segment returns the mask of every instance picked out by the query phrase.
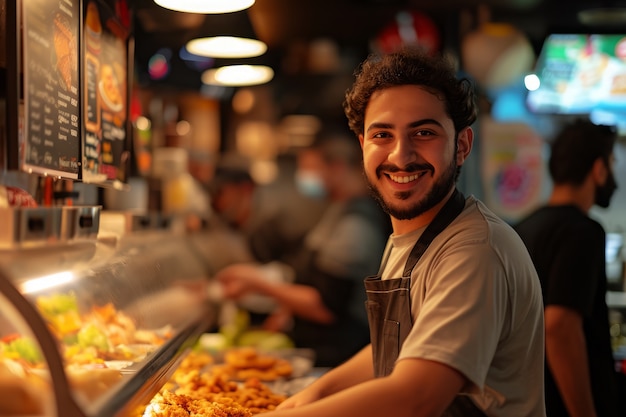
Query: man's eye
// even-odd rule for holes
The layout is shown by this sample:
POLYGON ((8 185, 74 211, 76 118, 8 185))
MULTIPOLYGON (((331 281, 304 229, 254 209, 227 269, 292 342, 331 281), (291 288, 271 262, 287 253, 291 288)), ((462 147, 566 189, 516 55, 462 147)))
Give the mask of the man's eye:
POLYGON ((372 134, 372 138, 387 138, 391 136, 388 134, 390 133, 382 131, 384 132, 378 132, 373 135, 372 134))

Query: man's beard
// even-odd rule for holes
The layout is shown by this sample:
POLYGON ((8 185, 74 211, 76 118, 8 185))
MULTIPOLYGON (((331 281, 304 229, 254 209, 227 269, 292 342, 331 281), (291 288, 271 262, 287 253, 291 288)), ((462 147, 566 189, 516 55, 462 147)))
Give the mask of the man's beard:
MULTIPOLYGON (((415 218, 433 208, 445 198, 455 184, 457 176, 457 168, 455 159, 453 158, 450 164, 439 179, 436 180, 431 190, 420 200, 415 203, 411 206, 403 208, 394 206, 392 202, 388 202, 384 200, 382 195, 372 180, 366 175, 366 178, 373 197, 378 201, 384 211, 389 215, 398 220, 407 220, 415 218)), ((413 195, 414 190, 394 193, 397 200, 407 200, 413 195)), ((416 172, 419 170, 416 165, 414 169, 409 166, 404 169, 408 172, 416 172)), ((431 173, 433 168, 429 166, 431 173)), ((381 175, 377 173, 377 178, 381 175)))
POLYGON ((611 198, 614 192, 618 188, 613 174, 609 170, 609 175, 606 180, 604 186, 596 187, 595 198, 595 204, 600 207, 605 208, 609 208, 611 198))

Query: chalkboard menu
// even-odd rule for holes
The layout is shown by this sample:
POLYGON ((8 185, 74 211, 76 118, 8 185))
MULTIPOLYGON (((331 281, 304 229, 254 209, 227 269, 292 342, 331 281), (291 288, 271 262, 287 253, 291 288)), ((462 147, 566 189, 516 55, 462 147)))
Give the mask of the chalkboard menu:
POLYGON ((53 2, 46 0, 29 0, 22 2, 23 30, 24 118, 24 140, 22 154, 23 168, 33 172, 60 176, 67 178, 78 178, 80 167, 80 134, 81 130, 80 115, 79 60, 78 51, 80 15, 79 0, 61 0, 53 2))
POLYGON ((115 14, 106 4, 97 0, 86 0, 84 7, 83 44, 84 58, 84 85, 83 98, 84 132, 82 178, 87 182, 125 181, 125 159, 127 155, 127 131, 128 51, 127 43, 128 33, 115 14))
POLYGON ((118 15, 120 4, 109 0, 21 0, 21 60, 15 59, 23 75, 23 104, 20 100, 18 157, 20 166, 23 171, 102 184, 127 180, 130 147, 127 139, 128 110, 129 22, 122 23, 118 15))

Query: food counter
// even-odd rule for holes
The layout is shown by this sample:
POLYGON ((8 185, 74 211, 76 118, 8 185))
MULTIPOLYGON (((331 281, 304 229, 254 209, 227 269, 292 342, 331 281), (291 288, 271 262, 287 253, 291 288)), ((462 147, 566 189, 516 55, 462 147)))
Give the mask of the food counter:
POLYGON ((146 405, 170 378, 202 334, 216 325, 218 306, 210 302, 197 291, 200 282, 207 279, 206 265, 185 235, 165 230, 145 230, 124 235, 19 245, 0 249, 0 388, 4 395, 0 403, 0 415, 85 416, 119 416, 136 415, 136 410, 146 405))

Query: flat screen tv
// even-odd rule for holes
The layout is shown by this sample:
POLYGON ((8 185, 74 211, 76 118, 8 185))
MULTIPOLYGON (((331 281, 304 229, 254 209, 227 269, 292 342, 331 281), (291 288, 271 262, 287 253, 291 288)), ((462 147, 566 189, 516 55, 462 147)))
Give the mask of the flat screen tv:
POLYGON ((536 74, 541 82, 539 88, 528 92, 527 103, 529 110, 536 113, 572 115, 586 115, 595 111, 618 113, 626 113, 626 34, 551 34, 546 38, 536 64, 536 74))

